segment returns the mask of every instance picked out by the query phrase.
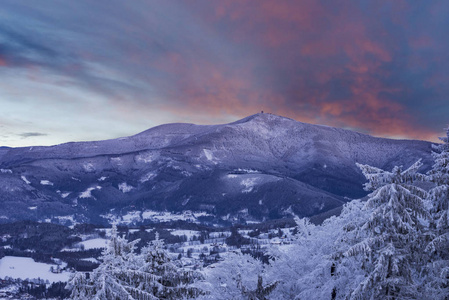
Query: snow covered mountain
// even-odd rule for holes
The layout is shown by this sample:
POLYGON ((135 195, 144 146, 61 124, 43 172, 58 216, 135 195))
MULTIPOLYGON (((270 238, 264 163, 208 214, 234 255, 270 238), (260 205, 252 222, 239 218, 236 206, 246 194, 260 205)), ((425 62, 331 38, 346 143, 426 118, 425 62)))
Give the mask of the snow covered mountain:
POLYGON ((312 216, 339 207, 348 200, 366 195, 362 188, 365 179, 354 163, 358 162, 388 169, 395 165, 408 166, 421 157, 427 169, 432 163, 430 142, 421 141, 384 139, 336 128, 307 124, 271 114, 256 114, 233 123, 220 125, 170 124, 155 127, 133 136, 103 141, 69 143, 47 147, 0 148, 0 223, 20 219, 42 220, 49 218, 95 222, 133 216, 134 220, 141 221, 156 211, 182 212, 188 210, 192 216, 206 220, 258 221, 282 217, 292 211, 301 216, 312 216))

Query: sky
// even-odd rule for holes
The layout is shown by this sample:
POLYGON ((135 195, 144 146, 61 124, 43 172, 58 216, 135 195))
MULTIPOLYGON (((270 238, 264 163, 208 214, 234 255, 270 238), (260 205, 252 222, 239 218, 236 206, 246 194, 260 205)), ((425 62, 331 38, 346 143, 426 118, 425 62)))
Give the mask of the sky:
POLYGON ((183 122, 201 124, 228 123, 261 111, 269 112, 304 122, 345 128, 382 137, 416 139, 436 141, 449 123, 449 1, 281 0, 146 0, 120 1, 116 0, 76 1, 49 0, 43 1, 3 0, 0 6, 0 135, 0 146, 52 145, 72 141, 100 140, 132 135, 159 124, 183 122))

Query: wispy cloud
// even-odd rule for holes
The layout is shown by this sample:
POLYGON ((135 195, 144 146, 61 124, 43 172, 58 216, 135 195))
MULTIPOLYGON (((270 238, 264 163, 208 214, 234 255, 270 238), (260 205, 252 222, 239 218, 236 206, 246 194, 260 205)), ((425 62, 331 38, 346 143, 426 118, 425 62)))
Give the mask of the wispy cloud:
MULTIPOLYGON (((449 104, 446 97, 449 93, 449 41, 446 37, 449 32, 449 5, 446 1, 416 2, 398 1, 224 0, 135 1, 131 4, 116 0, 91 2, 83 0, 64 3, 50 0, 38 5, 6 0, 0 9, 0 16, 4 21, 0 28, 0 78, 22 88, 1 85, 0 96, 5 105, 0 118, 28 120, 37 126, 42 123, 35 111, 21 112, 25 102, 41 108, 58 128, 74 124, 69 128, 74 139, 88 139, 86 126, 95 126, 101 117, 104 124, 121 121, 130 135, 143 126, 142 116, 149 120, 148 126, 160 122, 184 121, 213 123, 219 120, 241 117, 262 110, 289 116, 301 121, 359 129, 377 135, 433 139, 448 122, 449 104)), ((104 138, 113 136, 116 126, 103 126, 104 138)), ((66 137, 55 129, 50 136, 66 137)), ((49 132, 48 124, 37 131, 49 132)), ((126 131, 121 127, 115 134, 122 134, 126 131)))
POLYGON ((18 134, 18 136, 22 137, 22 138, 39 137, 43 136, 47 136, 49 134, 37 132, 26 132, 18 134))

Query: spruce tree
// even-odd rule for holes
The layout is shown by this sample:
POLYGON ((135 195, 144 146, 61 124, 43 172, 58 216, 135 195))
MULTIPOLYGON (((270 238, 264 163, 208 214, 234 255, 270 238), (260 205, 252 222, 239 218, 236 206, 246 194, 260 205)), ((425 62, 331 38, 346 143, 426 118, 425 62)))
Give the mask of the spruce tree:
POLYGON ((424 190, 413 185, 413 181, 418 177, 417 171, 422 165, 420 160, 406 170, 402 170, 402 167, 396 167, 390 172, 366 165, 357 164, 369 182, 364 185, 366 190, 372 191, 365 205, 366 209, 370 209, 372 213, 360 230, 362 235, 367 236, 364 240, 350 248, 344 255, 348 256, 361 256, 367 259, 363 266, 367 276, 350 295, 350 299, 398 299, 417 298, 418 292, 414 277, 419 270, 423 247, 422 234, 424 227, 421 220, 428 218, 428 213, 425 208, 423 198, 427 197, 424 190))
POLYGON ((187 272, 172 263, 167 252, 163 248, 163 242, 158 239, 143 249, 140 255, 134 254, 135 246, 140 240, 128 242, 117 234, 117 230, 114 225, 109 246, 104 252, 101 258, 102 262, 99 267, 90 273, 76 273, 67 284, 67 288, 72 291, 71 299, 118 300, 126 299, 130 300, 177 299, 192 298, 202 293, 199 290, 188 285, 200 277, 191 272, 187 272))
POLYGON ((431 169, 427 174, 427 179, 436 185, 430 190, 428 198, 431 208, 431 229, 433 234, 432 239, 426 249, 430 256, 430 262, 427 266, 428 277, 426 281, 426 292, 433 295, 435 299, 444 299, 449 293, 449 127, 446 130, 446 137, 441 137, 443 144, 432 145, 434 150, 432 154, 435 161, 431 169))
POLYGON ((137 288, 149 291, 159 299, 174 299, 195 298, 203 293, 200 289, 190 286, 192 284, 197 280, 201 279, 203 277, 197 272, 184 270, 170 258, 169 253, 165 250, 163 241, 158 239, 158 234, 156 234, 156 239, 141 250, 140 265, 139 271, 152 276, 152 280, 141 281, 136 287, 137 288))
MULTIPOLYGON (((101 258, 102 262, 99 267, 90 273, 76 273, 68 283, 67 288, 72 290, 71 299, 81 299, 109 300, 128 299, 157 299, 151 294, 142 290, 136 290, 133 286, 129 284, 136 270, 137 261, 134 252, 135 245, 139 240, 128 242, 117 234, 117 228, 113 225, 111 237, 108 248, 103 253, 101 258)), ((147 275, 148 274, 141 274, 140 278, 147 275)))
POLYGON ((448 233, 449 225, 449 127, 446 132, 447 136, 440 138, 444 143, 437 145, 433 145, 434 151, 432 155, 435 161, 434 165, 427 175, 428 180, 434 183, 435 187, 429 192, 429 197, 432 207, 431 211, 437 230, 438 236, 446 235, 448 233))

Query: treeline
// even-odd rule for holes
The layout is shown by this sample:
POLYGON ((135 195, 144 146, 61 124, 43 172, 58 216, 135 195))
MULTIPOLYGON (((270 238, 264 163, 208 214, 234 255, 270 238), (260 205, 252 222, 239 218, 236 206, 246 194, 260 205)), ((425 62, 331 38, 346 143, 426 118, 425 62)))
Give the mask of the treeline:
MULTIPOLYGON (((3 294, 10 299, 19 299, 15 297, 20 297, 20 299, 65 299, 69 298, 70 294, 69 290, 65 288, 67 283, 65 282, 55 282, 51 284, 47 281, 37 279, 33 280, 26 280, 7 278, 3 278, 0 283, 0 288, 5 288, 3 294), (8 290, 11 289, 6 287, 15 287, 14 292, 8 290)), ((7 299, 6 297, 1 299, 7 299)))

